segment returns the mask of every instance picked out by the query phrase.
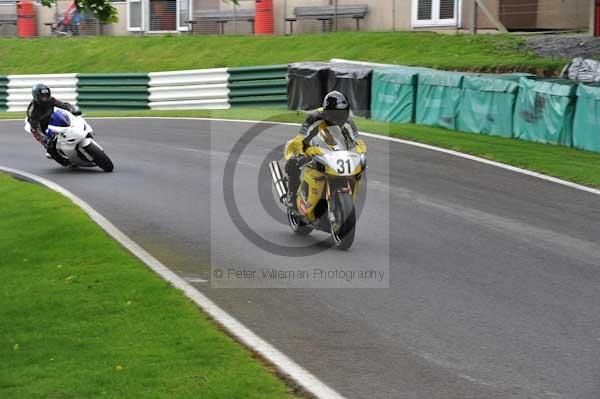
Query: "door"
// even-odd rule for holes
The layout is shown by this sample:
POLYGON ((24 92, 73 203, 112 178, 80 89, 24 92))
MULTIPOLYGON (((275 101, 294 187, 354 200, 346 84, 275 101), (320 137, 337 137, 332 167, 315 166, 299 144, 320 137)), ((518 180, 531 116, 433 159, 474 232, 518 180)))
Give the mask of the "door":
POLYGON ((149 0, 149 31, 154 32, 162 32, 177 31, 177 0, 149 0))
POLYGON ((459 20, 460 0, 413 0, 412 15, 412 27, 445 26, 456 26, 459 20))
POLYGON ((177 0, 177 29, 180 31, 188 31, 188 22, 191 18, 191 9, 190 5, 191 1, 189 0, 177 0))
POLYGON ((538 0, 529 0, 525 1, 521 0, 500 0, 500 20, 504 26, 505 26, 509 29, 529 29, 536 28, 537 26, 538 0))

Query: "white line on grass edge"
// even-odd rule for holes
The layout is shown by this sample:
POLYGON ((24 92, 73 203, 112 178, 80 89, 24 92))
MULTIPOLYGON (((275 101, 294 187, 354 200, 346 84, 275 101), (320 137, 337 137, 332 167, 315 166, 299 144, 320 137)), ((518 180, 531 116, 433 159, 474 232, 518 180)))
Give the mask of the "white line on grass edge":
POLYGON ((280 372, 288 376, 310 393, 320 399, 344 399, 344 397, 325 384, 316 377, 246 327, 232 316, 223 310, 208 298, 160 262, 136 243, 88 204, 84 201, 63 187, 45 178, 16 169, 0 166, 1 171, 38 183, 60 194, 69 199, 82 210, 109 235, 143 262, 154 272, 180 290, 198 306, 245 345, 258 353, 278 368, 280 372))

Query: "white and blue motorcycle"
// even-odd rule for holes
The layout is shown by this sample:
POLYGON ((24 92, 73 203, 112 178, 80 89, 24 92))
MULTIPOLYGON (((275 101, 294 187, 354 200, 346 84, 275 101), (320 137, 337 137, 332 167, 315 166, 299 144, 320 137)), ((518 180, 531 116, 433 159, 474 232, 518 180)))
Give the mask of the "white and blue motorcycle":
MULTIPOLYGON (((54 108, 45 134, 48 141, 52 140, 56 140, 56 147, 58 155, 69 161, 70 165, 74 167, 99 167, 106 172, 112 172, 114 168, 112 161, 106 154, 103 149, 95 140, 95 135, 91 127, 82 116, 76 116, 66 110, 54 108)), ((25 120, 25 129, 28 133, 31 131, 29 122, 25 120)))

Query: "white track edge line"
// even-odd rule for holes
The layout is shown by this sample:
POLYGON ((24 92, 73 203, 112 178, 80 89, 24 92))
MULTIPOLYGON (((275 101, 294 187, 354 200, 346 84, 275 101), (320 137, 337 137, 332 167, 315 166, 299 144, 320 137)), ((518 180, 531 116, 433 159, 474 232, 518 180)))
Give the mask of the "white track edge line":
POLYGON ((319 399, 344 399, 344 397, 335 391, 309 372, 249 329, 172 271, 137 244, 87 203, 63 187, 47 179, 21 170, 0 166, 0 171, 36 182, 60 194, 69 199, 80 208, 97 224, 114 239, 138 258, 163 279, 167 281, 180 290, 200 308, 208 314, 245 345, 258 353, 278 368, 283 373, 319 399))
MULTIPOLYGON (((565 186, 571 188, 597 195, 600 195, 600 190, 580 184, 571 182, 565 180, 540 173, 517 167, 476 156, 435 146, 393 137, 377 134, 365 132, 360 132, 361 134, 371 138, 395 142, 421 148, 439 152, 458 157, 478 162, 525 175, 565 186)), ((171 117, 93 117, 87 119, 155 119, 178 120, 196 120, 226 122, 243 123, 261 123, 292 126, 299 126, 302 124, 296 123, 268 121, 217 118, 171 117)), ((23 119, 0 119, 0 122, 5 121, 20 121, 23 119)))

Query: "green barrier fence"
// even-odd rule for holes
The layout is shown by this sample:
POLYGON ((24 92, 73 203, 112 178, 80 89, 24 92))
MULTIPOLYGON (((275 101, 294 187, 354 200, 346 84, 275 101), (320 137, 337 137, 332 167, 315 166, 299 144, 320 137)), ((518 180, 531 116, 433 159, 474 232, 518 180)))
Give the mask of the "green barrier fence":
POLYGON ((459 108, 457 126, 458 130, 469 132, 486 134, 512 138, 514 109, 519 89, 519 77, 507 75, 494 75, 472 76, 466 75, 463 80, 462 93, 459 108))
POLYGON ((577 91, 577 105, 574 119, 573 138, 573 146, 580 149, 597 152, 600 152, 600 84, 592 84, 588 85, 580 84, 577 91))
POLYGON ((78 74, 78 104, 84 111, 89 110, 124 110, 145 109, 149 109, 149 78, 147 74, 127 73, 122 74, 78 74))
POLYGON ((272 65, 268 66, 244 67, 228 69, 229 77, 229 103, 235 107, 243 106, 262 107, 287 107, 287 65, 272 65))
POLYGON ((424 71, 419 73, 416 107, 416 123, 424 125, 438 126, 450 129, 456 129, 458 111, 461 94, 462 81, 464 75, 458 73, 430 70, 432 71, 424 71))
POLYGON ((415 110, 417 91, 418 74, 418 69, 412 68, 387 68, 373 70, 371 86, 371 117, 376 120, 403 123, 410 123, 415 121, 415 110))
POLYGON ((574 114, 575 110, 577 85, 570 81, 562 79, 541 79, 521 78, 519 94, 517 99, 514 116, 514 137, 525 140, 544 143, 559 144, 572 147, 572 135, 574 114))
POLYGON ((8 92, 7 94, 8 86, 8 77, 1 75, 0 76, 0 111, 6 111, 8 107, 7 108, 8 92))

